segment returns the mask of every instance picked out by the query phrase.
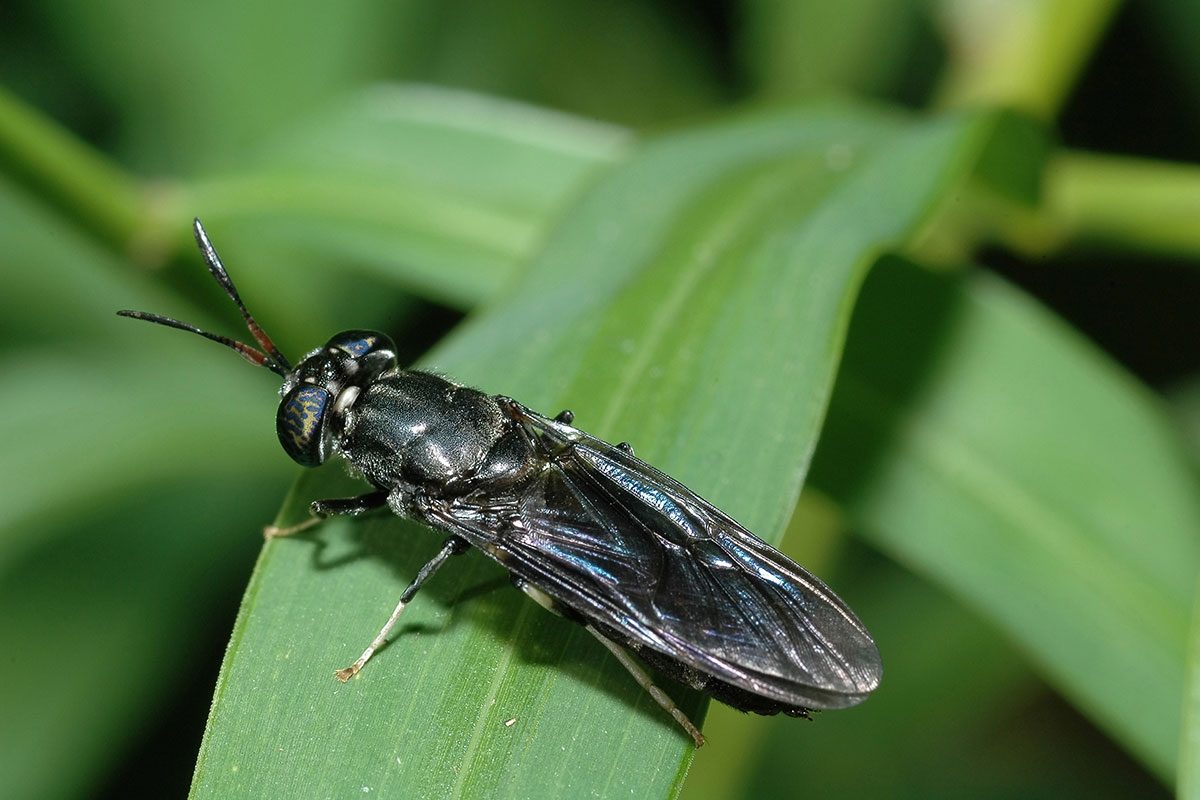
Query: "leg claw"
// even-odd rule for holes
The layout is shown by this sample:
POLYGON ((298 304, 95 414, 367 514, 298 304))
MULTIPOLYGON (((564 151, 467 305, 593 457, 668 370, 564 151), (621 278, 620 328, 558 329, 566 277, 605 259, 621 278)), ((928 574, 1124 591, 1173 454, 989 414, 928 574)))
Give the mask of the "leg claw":
POLYGON ((316 525, 322 521, 322 518, 315 516, 295 525, 283 527, 274 525, 269 525, 264 527, 263 532, 264 539, 268 540, 290 536, 308 529, 316 525))

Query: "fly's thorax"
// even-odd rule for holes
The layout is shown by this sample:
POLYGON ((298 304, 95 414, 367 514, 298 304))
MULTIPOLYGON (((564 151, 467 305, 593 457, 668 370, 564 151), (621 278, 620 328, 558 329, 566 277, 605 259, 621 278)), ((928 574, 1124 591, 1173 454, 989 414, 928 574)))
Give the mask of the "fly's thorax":
POLYGON ((376 486, 388 488, 399 486, 421 486, 436 495, 448 493, 456 487, 465 488, 475 480, 500 479, 525 469, 533 457, 528 447, 514 442, 518 433, 494 397, 426 372, 400 370, 373 383, 357 397, 340 443, 343 454, 376 486))

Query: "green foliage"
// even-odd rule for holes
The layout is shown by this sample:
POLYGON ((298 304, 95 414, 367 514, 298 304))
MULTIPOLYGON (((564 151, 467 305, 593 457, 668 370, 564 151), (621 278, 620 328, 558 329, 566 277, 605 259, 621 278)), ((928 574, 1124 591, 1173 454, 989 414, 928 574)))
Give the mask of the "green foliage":
MULTIPOLYGON (((155 768, 135 749, 151 725, 168 726, 200 796, 1199 796, 1194 588, 1200 560, 1195 341, 1154 342, 1182 355, 1178 386, 1147 386, 1026 293, 992 272, 1016 257, 1050 274, 1081 261, 1098 269, 1118 254, 1196 263, 1197 169, 1161 157, 1083 153, 1055 144, 1054 120, 1110 22, 1111 3, 744 2, 720 6, 727 19, 687 16, 676 3, 21 4, 0 37, 0 784, 16 797, 177 794, 187 785, 186 766, 155 768), (827 578, 877 634, 885 681, 869 702, 812 723, 740 715, 713 705, 696 755, 689 741, 587 635, 512 592, 502 569, 475 552, 449 565, 416 599, 390 643, 360 676, 344 686, 331 672, 355 658, 440 538, 390 515, 328 524, 263 548, 234 623, 260 529, 302 519, 309 501, 358 489, 337 465, 296 477, 273 439, 274 377, 189 337, 116 319, 116 308, 145 308, 236 334, 238 322, 188 241, 188 221, 201 215, 255 314, 290 355, 345 327, 382 326, 396 333, 418 363, 548 412, 569 406, 594 434, 622 440, 827 578), (190 682, 202 708, 217 687, 204 739, 173 703, 190 682), (205 642, 229 642, 219 679, 205 642)), ((1181 65, 1197 64, 1195 17, 1171 4, 1147 4, 1164 48, 1181 65)), ((1121 309, 1125 327, 1154 331, 1156 308, 1121 309)), ((697 719, 707 701, 672 683, 666 688, 697 719)))
POLYGON ((1162 774, 1170 774, 1177 758, 1186 645, 1195 565, 1200 558, 1200 500, 1175 431, 1149 398, 1093 350, 1010 287, 985 276, 950 283, 890 264, 880 267, 877 286, 863 298, 825 435, 834 452, 856 454, 828 459, 828 471, 813 481, 847 505, 872 543, 986 611, 1037 659, 1050 681, 1162 774), (1127 714, 1129 696, 1138 696, 1138 714, 1127 714))
MULTIPOLYGON (((577 397, 576 416, 600 436, 630 436, 645 457, 678 475, 770 537, 789 517, 819 426, 856 287, 883 242, 903 240, 947 186, 958 183, 992 126, 962 118, 921 125, 834 108, 754 118, 662 139, 614 170, 562 219, 550 241, 510 293, 486 308, 425 360, 428 365, 552 410, 577 397), (846 148, 853 164, 828 163, 833 147, 846 148)), ((691 744, 580 628, 555 620, 514 592, 494 591, 501 570, 477 556, 440 608, 431 601, 405 620, 408 631, 358 679, 344 688, 329 680, 331 667, 352 661, 381 620, 397 576, 409 580, 438 541, 409 522, 324 525, 322 559, 360 558, 314 577, 312 557, 293 542, 273 542, 266 550, 234 634, 197 773, 195 797, 346 791, 348 778, 374 791, 432 796, 573 796, 591 790, 602 794, 669 794, 690 761, 691 744), (309 728, 323 746, 300 765, 274 757, 277 744, 297 728, 309 728)), ((308 500, 346 490, 332 479, 305 481, 284 514, 299 519, 308 500)))

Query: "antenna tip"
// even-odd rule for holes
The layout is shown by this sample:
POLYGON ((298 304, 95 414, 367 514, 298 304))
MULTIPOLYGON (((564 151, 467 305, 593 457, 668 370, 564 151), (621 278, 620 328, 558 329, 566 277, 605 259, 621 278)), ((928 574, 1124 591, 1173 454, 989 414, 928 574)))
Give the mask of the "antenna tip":
POLYGON ((193 232, 194 238, 201 250, 205 255, 207 261, 211 262, 215 256, 215 252, 204 227, 199 218, 194 218, 193 223, 193 232))

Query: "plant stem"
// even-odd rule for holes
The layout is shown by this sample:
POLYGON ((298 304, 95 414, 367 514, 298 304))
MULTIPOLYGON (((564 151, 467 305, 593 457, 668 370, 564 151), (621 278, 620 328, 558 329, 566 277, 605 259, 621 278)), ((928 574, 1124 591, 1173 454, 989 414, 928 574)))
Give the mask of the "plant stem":
POLYGON ((1045 171, 1042 203, 1038 209, 1022 213, 1012 208, 1001 222, 997 237, 1011 248, 1028 256, 1043 257, 1061 249, 1096 244, 1200 259, 1200 166, 1063 150, 1051 159, 1045 171))
POLYGON ((1054 118, 1117 6, 1113 0, 1025 0, 999 3, 988 0, 948 0, 937 5, 949 53, 949 64, 938 92, 937 105, 950 107, 1001 106, 1020 110, 1044 121, 1054 118))
POLYGON ((1052 161, 1047 171, 1044 204, 1050 220, 1066 240, 1091 240, 1189 256, 1200 256, 1200 166, 1077 152, 1064 152, 1052 161))
POLYGON ((142 228, 146 207, 137 183, 133 178, 57 124, 0 87, 0 165, 71 214, 81 224, 123 252, 130 251, 142 228))

